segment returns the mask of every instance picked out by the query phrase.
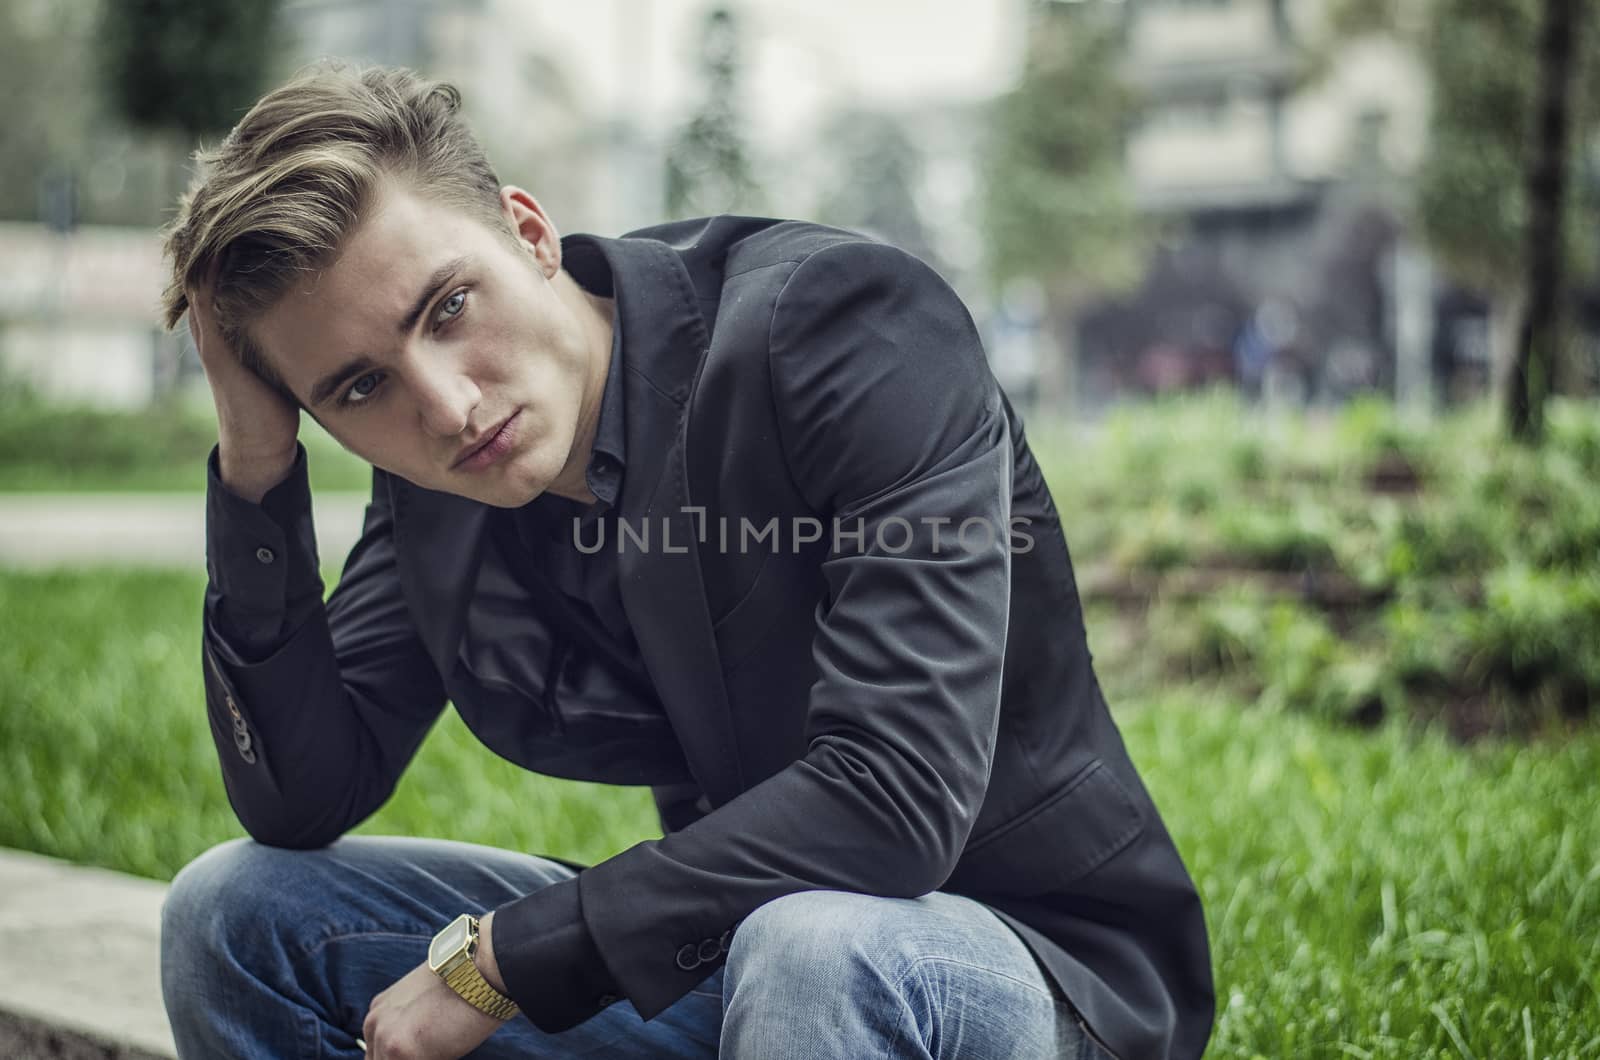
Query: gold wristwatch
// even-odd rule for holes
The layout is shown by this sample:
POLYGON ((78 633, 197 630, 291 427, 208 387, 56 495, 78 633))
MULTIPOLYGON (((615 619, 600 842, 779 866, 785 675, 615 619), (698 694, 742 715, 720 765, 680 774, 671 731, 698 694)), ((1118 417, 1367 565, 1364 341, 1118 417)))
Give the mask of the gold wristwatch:
POLYGON ((462 914, 435 936, 429 947, 428 962, 430 969, 440 976, 451 989, 476 1008, 497 1019, 507 1020, 517 1015, 520 1010, 514 1001, 499 992, 483 977, 474 960, 479 938, 479 919, 469 914, 462 914))

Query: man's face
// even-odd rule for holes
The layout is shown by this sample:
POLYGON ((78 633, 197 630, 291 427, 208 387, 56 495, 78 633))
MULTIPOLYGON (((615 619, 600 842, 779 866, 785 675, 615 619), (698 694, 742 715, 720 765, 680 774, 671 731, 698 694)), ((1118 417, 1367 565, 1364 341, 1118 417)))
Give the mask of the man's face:
POLYGON ((523 504, 553 485, 579 481, 600 389, 595 366, 609 361, 609 328, 596 329, 596 306, 560 269, 559 236, 535 201, 516 188, 502 192, 507 231, 497 232, 477 218, 390 182, 376 196, 366 220, 348 237, 333 265, 297 284, 252 325, 252 334, 287 386, 337 440, 370 463, 425 488, 445 491, 506 508, 523 504))

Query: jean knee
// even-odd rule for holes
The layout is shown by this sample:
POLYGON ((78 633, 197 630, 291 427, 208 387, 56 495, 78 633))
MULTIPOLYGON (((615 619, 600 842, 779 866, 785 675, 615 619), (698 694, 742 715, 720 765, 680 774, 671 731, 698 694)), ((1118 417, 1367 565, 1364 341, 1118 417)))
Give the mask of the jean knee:
POLYGON ((730 945, 728 964, 730 975, 743 976, 758 967, 782 977, 814 978, 894 963, 896 956, 895 931, 878 930, 886 924, 884 914, 895 912, 881 904, 905 901, 848 892, 815 890, 792 893, 760 906, 741 922, 730 945))
POLYGON ((258 939, 277 917, 277 908, 295 892, 289 877, 303 871, 303 853, 268 847, 245 838, 237 838, 214 846, 186 865, 173 879, 163 903, 161 915, 161 945, 164 958, 180 950, 188 960, 204 959, 208 952, 227 948, 232 939, 242 934, 258 939))
POLYGON ((186 924, 194 924, 210 918, 229 893, 236 889, 233 884, 240 872, 239 864, 250 841, 242 838, 228 841, 210 848, 183 867, 169 885, 162 907, 163 941, 167 938, 170 929, 186 924))

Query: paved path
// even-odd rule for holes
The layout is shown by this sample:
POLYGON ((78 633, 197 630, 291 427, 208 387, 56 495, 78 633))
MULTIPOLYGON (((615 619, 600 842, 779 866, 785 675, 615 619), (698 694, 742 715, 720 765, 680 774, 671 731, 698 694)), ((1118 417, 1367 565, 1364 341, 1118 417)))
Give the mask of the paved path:
POLYGON ((167 888, 161 883, 12 850, 0 850, 0 991, 0 1044, 6 1056, 175 1056, 175 1052, 161 1000, 159 980, 159 911, 167 888))
MULTIPOLYGON (((69 493, 0 493, 0 566, 40 567, 102 563, 181 567, 204 572, 204 497, 198 493, 141 493, 119 494, 69 493)), ((359 493, 326 493, 313 496, 313 511, 322 565, 338 568, 359 533, 367 496, 359 493)))

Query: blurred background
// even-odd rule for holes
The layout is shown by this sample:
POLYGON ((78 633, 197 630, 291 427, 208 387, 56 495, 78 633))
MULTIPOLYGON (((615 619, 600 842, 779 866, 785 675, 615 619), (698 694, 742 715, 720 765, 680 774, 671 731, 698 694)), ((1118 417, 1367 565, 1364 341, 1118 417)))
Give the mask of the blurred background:
MULTIPOLYGON (((1021 409, 1068 531, 1098 672, 1133 752, 1204 895, 1214 943, 1219 1021, 1211 1056, 1600 1058, 1600 816, 1594 813, 1600 734, 1600 13, 1584 0, 599 0, 0 0, 0 443, 0 793, 0 844, 163 880, 208 846, 239 832, 220 787, 199 684, 204 458, 216 438, 211 406, 186 334, 159 329, 160 227, 171 220, 197 144, 217 142, 259 94, 318 57, 407 65, 455 83, 502 179, 531 189, 563 229, 612 235, 665 219, 731 211, 813 219, 881 236, 930 261, 968 301, 999 379, 1021 409)), ((363 830, 446 836, 594 861, 658 833, 647 794, 523 775, 487 755, 447 713, 393 799, 363 830)), ((370 471, 306 422, 322 565, 330 587, 359 525, 370 471)))
MULTIPOLYGON (((1540 84, 1539 0, 1146 0, 813 3, 610 0, 571 6, 520 0, 142 0, 126 4, 9 0, 0 11, 0 85, 15 115, 0 132, 0 346, 9 372, 50 395, 135 406, 191 379, 198 368, 154 329, 150 304, 162 278, 155 229, 171 217, 197 142, 216 142, 259 93, 318 57, 409 65, 456 84, 503 180, 529 186, 566 230, 615 234, 666 218, 730 211, 810 218, 880 235, 930 260, 964 293, 988 335, 997 375, 1017 399, 1075 417, 1123 399, 1226 383, 1273 405, 1328 406, 1370 393, 1429 410, 1482 396, 1511 362, 1527 285, 1523 251, 1540 84)), ((1555 359, 1567 389, 1591 389, 1600 370, 1595 79, 1587 68, 1594 47, 1577 41, 1566 78, 1567 280, 1557 300, 1571 322, 1555 359)))

